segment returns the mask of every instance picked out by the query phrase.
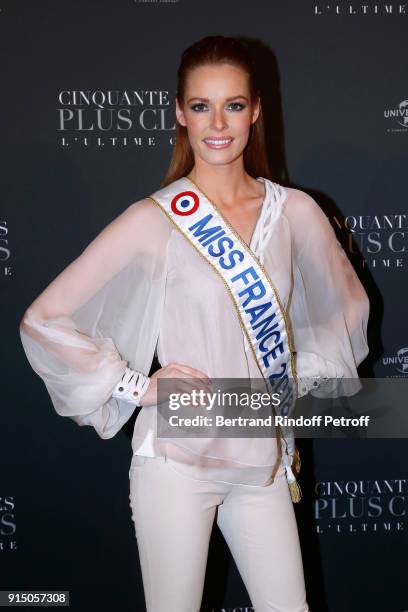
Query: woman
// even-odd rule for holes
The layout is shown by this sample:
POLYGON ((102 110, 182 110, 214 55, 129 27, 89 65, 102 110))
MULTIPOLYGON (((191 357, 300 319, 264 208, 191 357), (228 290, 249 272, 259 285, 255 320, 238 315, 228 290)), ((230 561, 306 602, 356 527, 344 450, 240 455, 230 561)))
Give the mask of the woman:
POLYGON ((130 504, 136 531, 148 612, 191 612, 200 610, 210 535, 215 517, 232 553, 256 611, 304 612, 308 610, 298 534, 288 483, 293 486, 294 450, 286 438, 165 438, 157 435, 158 379, 179 379, 180 387, 208 389, 212 378, 265 378, 269 367, 273 379, 295 382, 296 395, 350 393, 343 379, 358 379, 356 368, 368 354, 366 335, 369 300, 322 211, 310 195, 271 182, 265 151, 261 103, 251 58, 245 44, 238 39, 215 36, 200 40, 184 52, 178 74, 176 146, 164 184, 155 194, 134 203, 112 221, 27 309, 19 326, 23 345, 33 369, 43 378, 57 412, 83 425, 91 425, 103 439, 113 437, 139 405, 132 442, 133 454, 130 470, 130 504), (274 305, 273 329, 258 324, 261 309, 274 305), (250 263, 246 269, 232 277, 227 265, 250 263), (254 288, 269 292, 270 302, 260 305, 254 288), (148 377, 155 349, 162 368, 148 377), (280 342, 262 354, 274 333, 280 342))

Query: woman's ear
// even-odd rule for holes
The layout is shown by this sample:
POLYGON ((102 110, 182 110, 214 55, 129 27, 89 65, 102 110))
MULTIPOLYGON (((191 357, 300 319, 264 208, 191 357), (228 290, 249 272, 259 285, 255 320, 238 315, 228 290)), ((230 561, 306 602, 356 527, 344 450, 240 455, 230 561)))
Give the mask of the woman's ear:
POLYGON ((254 124, 258 118, 261 108, 261 103, 260 96, 258 96, 254 104, 252 115, 252 119, 251 123, 254 124))
POLYGON ((175 99, 176 103, 176 117, 178 121, 181 125, 185 127, 186 125, 184 114, 184 113, 179 103, 177 96, 176 97, 175 99))

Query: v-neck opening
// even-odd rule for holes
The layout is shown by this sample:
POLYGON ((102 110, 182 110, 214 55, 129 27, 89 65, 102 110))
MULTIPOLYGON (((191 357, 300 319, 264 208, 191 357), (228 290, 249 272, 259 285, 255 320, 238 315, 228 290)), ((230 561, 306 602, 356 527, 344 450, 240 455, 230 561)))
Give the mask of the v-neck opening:
POLYGON ((191 182, 202 195, 211 203, 221 216, 232 229, 246 247, 252 251, 252 247, 251 246, 254 240, 255 235, 262 216, 263 211, 268 197, 268 191, 264 177, 257 177, 257 181, 264 183, 264 194, 262 202, 259 211, 257 219, 255 223, 249 243, 246 242, 231 223, 225 216, 220 209, 196 184, 192 179, 187 176, 183 177, 191 182))
POLYGON ((256 181, 257 180, 263 183, 264 187, 264 195, 259 211, 258 217, 253 230, 250 240, 249 244, 249 248, 253 248, 251 246, 254 240, 254 239, 258 226, 260 223, 264 208, 265 207, 268 194, 268 190, 267 188, 266 181, 261 177, 257 177, 256 181))

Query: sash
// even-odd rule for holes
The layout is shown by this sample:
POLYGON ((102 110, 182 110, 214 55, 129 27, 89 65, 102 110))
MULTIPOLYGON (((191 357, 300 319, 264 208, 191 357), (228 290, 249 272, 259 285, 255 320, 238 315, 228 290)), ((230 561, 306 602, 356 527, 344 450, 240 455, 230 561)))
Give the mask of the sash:
MULTIPOLYGON (((189 177, 183 177, 147 197, 159 206, 180 232, 222 278, 228 294, 232 300, 242 328, 268 389, 275 393, 279 392, 281 401, 278 408, 281 415, 287 415, 297 398, 297 378, 290 334, 285 312, 278 294, 265 268, 215 205, 195 184, 189 177)), ((294 442, 294 436, 281 436, 286 447, 282 455, 282 460, 293 503, 301 500, 301 490, 292 469, 298 474, 300 467, 299 454, 294 442)))

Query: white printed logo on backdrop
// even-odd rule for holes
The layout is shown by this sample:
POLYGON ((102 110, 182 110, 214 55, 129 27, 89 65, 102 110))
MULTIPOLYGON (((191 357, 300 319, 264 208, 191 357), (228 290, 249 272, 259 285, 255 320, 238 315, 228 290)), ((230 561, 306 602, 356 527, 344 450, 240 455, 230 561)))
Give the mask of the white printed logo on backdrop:
POLYGON ((367 3, 363 4, 352 3, 347 1, 328 4, 322 3, 316 3, 312 4, 313 10, 315 16, 347 16, 351 17, 358 16, 398 16, 405 17, 407 14, 405 3, 379 2, 372 4, 367 3))
POLYGON ((320 481, 315 484, 315 491, 317 498, 314 503, 314 515, 317 534, 324 535, 343 535, 405 532, 407 527, 407 512, 406 503, 408 491, 408 479, 391 477, 387 479, 370 480, 326 481, 320 481))
POLYGON ((371 210, 370 214, 358 215, 349 214, 342 219, 335 216, 330 217, 333 228, 337 228, 346 233, 346 239, 342 244, 352 260, 358 266, 363 268, 391 270, 404 268, 406 263, 406 255, 408 251, 408 214, 390 212, 386 214, 377 214, 371 210))
POLYGON ((15 538, 16 531, 15 508, 14 496, 7 496, 1 497, 0 495, 0 553, 10 551, 17 551, 17 542, 15 538))
POLYGON ((8 226, 6 220, 0 220, 0 276, 11 276, 12 272, 10 262, 10 251, 8 239, 8 226))
POLYGON ((382 357, 382 365, 392 369, 392 371, 397 373, 391 375, 392 378, 403 376, 402 377, 408 376, 408 347, 402 347, 394 354, 390 355, 386 355, 382 357))
POLYGON ((175 121, 174 116, 174 102, 167 90, 63 90, 58 93, 57 118, 57 128, 60 146, 64 148, 133 148, 145 150, 159 146, 172 146, 174 142, 175 121))
POLYGON ((397 105, 393 108, 389 108, 384 110, 384 117, 386 121, 386 133, 408 133, 408 100, 403 100, 397 105))
POLYGON ((209 612, 255 612, 255 609, 251 606, 237 606, 239 607, 217 608, 213 608, 210 610, 207 611, 209 612))

